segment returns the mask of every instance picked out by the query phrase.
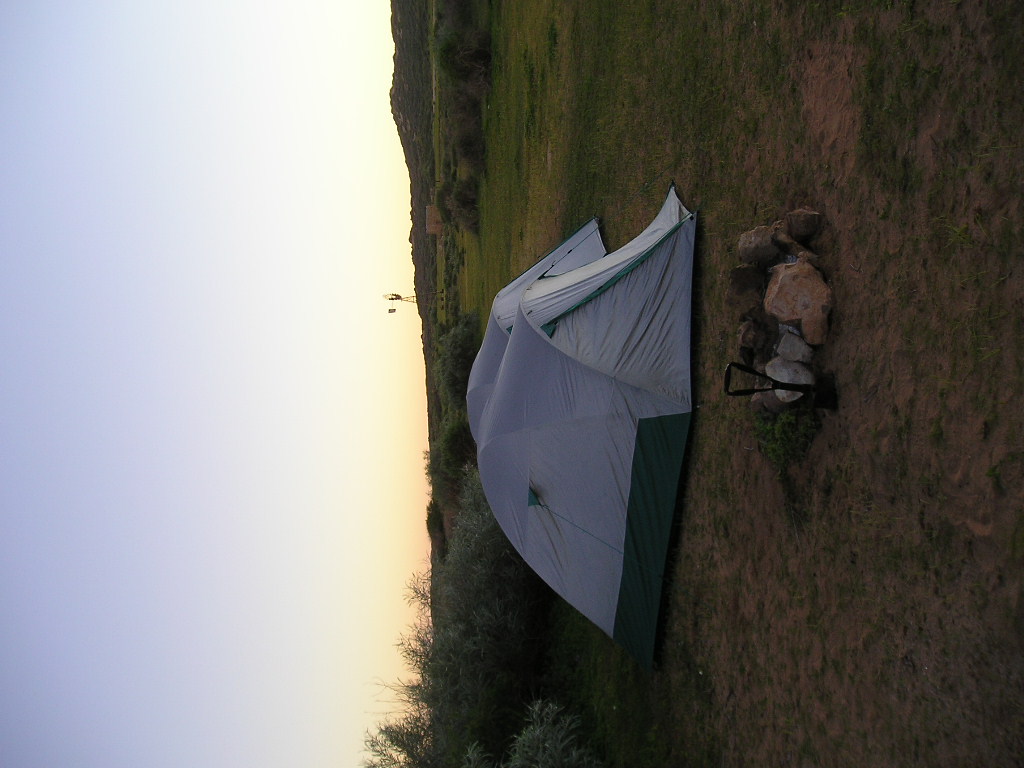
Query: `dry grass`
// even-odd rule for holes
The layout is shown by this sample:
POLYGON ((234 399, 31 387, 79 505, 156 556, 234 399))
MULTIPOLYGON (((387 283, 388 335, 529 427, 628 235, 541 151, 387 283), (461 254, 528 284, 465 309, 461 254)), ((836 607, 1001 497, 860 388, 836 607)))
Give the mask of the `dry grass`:
POLYGON ((1021 605, 1024 542, 1024 410, 1018 406, 1024 390, 1024 278, 1019 261, 1024 65, 1020 48, 1021 11, 963 2, 832 4, 601 2, 524 1, 493 6, 494 82, 485 119, 488 152, 479 237, 463 239, 466 259, 460 282, 463 308, 485 314, 493 292, 591 215, 602 215, 608 246, 619 245, 654 213, 670 180, 676 181, 687 206, 700 208, 694 386, 700 409, 695 423, 662 662, 652 678, 637 677, 601 638, 570 622, 563 639, 584 649, 577 675, 568 681, 614 765, 629 763, 629 751, 673 764, 1010 765, 1024 753, 1024 615, 1021 605), (840 410, 827 415, 807 462, 789 472, 787 489, 755 446, 752 423, 742 404, 720 396, 721 369, 735 354, 736 319, 725 299, 736 236, 800 203, 822 210, 830 225, 815 245, 837 299, 832 334, 821 355, 838 382, 840 410), (626 714, 626 705, 646 708, 647 718, 626 714))

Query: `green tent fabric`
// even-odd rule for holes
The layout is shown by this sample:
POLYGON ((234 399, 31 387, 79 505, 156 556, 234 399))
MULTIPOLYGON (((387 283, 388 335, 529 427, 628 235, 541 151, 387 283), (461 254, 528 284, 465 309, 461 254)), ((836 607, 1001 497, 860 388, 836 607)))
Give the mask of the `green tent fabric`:
POLYGON ((690 375, 691 296, 695 217, 683 207, 673 186, 651 225, 624 247, 607 255, 592 248, 569 269, 534 268, 498 295, 492 317, 509 313, 509 296, 518 300, 513 321, 490 324, 472 373, 467 399, 484 491, 501 527, 528 564, 558 593, 628 650, 642 665, 653 660, 665 565, 691 416, 690 375))

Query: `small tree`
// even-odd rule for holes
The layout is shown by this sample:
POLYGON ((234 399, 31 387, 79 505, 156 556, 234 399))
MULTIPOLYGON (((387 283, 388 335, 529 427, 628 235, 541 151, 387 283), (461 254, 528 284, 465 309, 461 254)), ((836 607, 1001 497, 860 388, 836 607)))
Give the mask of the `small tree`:
POLYGON ((453 81, 467 83, 488 81, 491 61, 490 40, 485 31, 474 31, 470 32, 453 32, 447 35, 441 43, 438 53, 441 68, 453 81))
POLYGON ((600 768, 601 764, 593 754, 580 740, 578 734, 579 724, 578 719, 564 712, 561 707, 551 701, 539 700, 529 706, 526 725, 515 737, 505 760, 499 765, 495 765, 477 743, 468 748, 461 768, 600 768))

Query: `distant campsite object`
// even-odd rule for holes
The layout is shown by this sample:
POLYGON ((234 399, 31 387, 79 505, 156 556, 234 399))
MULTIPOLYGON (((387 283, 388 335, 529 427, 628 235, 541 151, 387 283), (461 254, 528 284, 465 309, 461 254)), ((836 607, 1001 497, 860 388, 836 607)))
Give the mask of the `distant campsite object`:
POLYGON ((608 255, 594 219, 496 295, 482 346, 471 372, 467 395, 470 425, 478 447, 478 462, 485 493, 498 522, 527 563, 559 594, 648 667, 653 661, 664 572, 692 409, 690 383, 691 298, 695 216, 682 205, 673 186, 656 218, 637 238, 608 255))
MULTIPOLYGON (((399 293, 390 293, 382 295, 384 299, 391 302, 402 302, 416 304, 420 301, 436 298, 443 301, 444 295, 444 290, 438 290, 425 294, 419 294, 403 295, 399 293)), ((397 310, 396 305, 388 308, 388 314, 394 314, 397 310)))
POLYGON ((425 213, 426 222, 425 227, 427 234, 432 235, 441 235, 443 231, 443 219, 438 207, 432 204, 426 206, 425 213))

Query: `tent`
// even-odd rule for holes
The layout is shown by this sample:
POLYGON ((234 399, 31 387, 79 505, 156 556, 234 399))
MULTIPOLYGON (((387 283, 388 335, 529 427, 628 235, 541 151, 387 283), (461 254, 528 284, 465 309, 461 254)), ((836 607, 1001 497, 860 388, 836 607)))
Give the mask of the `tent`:
POLYGON ((695 218, 680 202, 673 186, 656 218, 642 233, 619 250, 606 255, 595 220, 585 226, 496 295, 482 346, 471 372, 467 396, 470 424, 478 449, 478 463, 485 494, 500 526, 527 563, 559 594, 644 664, 652 663, 664 571, 691 414, 690 379, 691 287, 695 218))
POLYGON ((479 443, 479 418, 490 393, 504 354, 523 291, 540 277, 562 274, 604 256, 607 252, 598 227, 598 220, 594 218, 541 259, 536 264, 499 291, 493 302, 483 343, 472 368, 468 383, 467 400, 471 432, 479 443))

